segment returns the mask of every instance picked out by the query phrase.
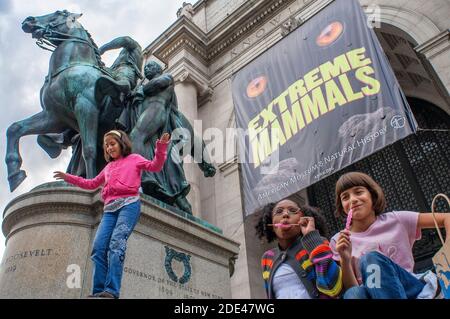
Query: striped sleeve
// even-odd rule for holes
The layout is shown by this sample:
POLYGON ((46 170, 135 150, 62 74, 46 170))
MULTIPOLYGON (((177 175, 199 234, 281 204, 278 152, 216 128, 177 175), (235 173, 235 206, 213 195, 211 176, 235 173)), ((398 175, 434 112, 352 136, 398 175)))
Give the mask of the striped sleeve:
POLYGON ((268 250, 270 251, 265 252, 261 260, 262 274, 262 275, 264 282, 264 287, 266 292, 266 296, 269 297, 269 284, 270 272, 272 268, 273 264, 273 258, 274 254, 272 250, 268 250))
POLYGON ((309 253, 309 257, 315 269, 316 277, 316 284, 318 291, 331 297, 337 297, 341 294, 343 286, 342 285, 342 274, 340 266, 332 259, 333 255, 327 240, 322 238, 317 230, 309 233, 302 238, 302 242, 304 246, 309 253))

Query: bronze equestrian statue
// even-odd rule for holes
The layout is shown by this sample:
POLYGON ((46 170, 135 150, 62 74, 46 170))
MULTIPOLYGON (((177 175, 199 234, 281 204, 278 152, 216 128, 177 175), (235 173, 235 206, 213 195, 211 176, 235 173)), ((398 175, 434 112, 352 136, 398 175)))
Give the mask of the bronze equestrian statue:
POLYGON ((154 62, 148 63, 145 68, 146 79, 138 84, 139 79, 143 79, 141 72, 143 61, 142 47, 130 37, 119 37, 98 48, 88 31, 77 21, 81 14, 76 14, 63 10, 46 15, 26 18, 22 24, 23 31, 31 34, 39 46, 52 52, 49 64, 49 70, 40 93, 42 111, 24 120, 13 123, 7 130, 7 150, 5 159, 7 166, 10 190, 14 191, 26 177, 26 172, 20 169, 22 162, 19 150, 19 141, 22 136, 38 134, 38 143, 52 159, 60 155, 62 149, 72 146, 72 157, 67 172, 89 178, 94 177, 106 164, 102 155, 103 133, 115 128, 121 128, 127 131, 132 139, 134 151, 148 158, 152 158, 154 140, 163 132, 173 133, 172 144, 169 159, 161 173, 143 175, 142 189, 144 193, 190 213, 191 207, 186 198, 190 188, 185 177, 183 167, 183 157, 190 154, 194 157, 194 147, 201 149, 201 158, 196 161, 206 177, 214 176, 216 170, 209 160, 204 141, 194 135, 191 124, 178 109, 173 78, 170 74, 163 74, 160 66, 154 62), (121 52, 111 67, 107 68, 101 60, 101 55, 107 50, 122 48, 121 52))
MULTIPOLYGON (((32 33, 32 37, 37 39, 37 44, 46 49, 52 51, 49 47, 54 49, 49 62, 49 71, 41 91, 40 99, 42 111, 24 120, 13 123, 7 130, 7 150, 5 159, 7 166, 10 190, 14 191, 23 181, 26 177, 26 172, 20 169, 22 161, 19 151, 19 141, 22 136, 34 134, 61 133, 73 130, 79 133, 82 147, 82 156, 84 160, 87 178, 95 177, 98 169, 96 164, 98 151, 99 120, 104 106, 105 98, 100 93, 101 89, 97 82, 100 78, 111 78, 100 58, 98 48, 87 31, 76 21, 82 14, 74 14, 65 10, 42 16, 26 18, 22 24, 23 32, 32 33)), ((117 98, 121 95, 117 93, 109 102, 118 105, 122 104, 117 98)))

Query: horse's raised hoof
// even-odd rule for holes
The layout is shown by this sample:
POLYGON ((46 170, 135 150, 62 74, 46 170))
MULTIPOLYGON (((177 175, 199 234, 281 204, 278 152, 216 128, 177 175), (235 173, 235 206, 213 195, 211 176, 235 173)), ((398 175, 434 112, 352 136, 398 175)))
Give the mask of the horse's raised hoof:
POLYGON ((10 191, 13 192, 23 181, 27 176, 25 171, 23 170, 21 170, 8 176, 9 185, 10 187, 10 191))

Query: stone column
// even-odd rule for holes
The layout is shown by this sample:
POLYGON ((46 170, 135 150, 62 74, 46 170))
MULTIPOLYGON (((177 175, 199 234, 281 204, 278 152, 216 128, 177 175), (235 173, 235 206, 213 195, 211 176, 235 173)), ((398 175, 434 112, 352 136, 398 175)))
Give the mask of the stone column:
MULTIPOLYGON (((193 121, 198 119, 197 87, 190 78, 188 72, 185 72, 175 78, 175 92, 177 96, 178 106, 179 109, 191 123, 195 133, 199 136, 203 132, 198 132, 193 121)), ((191 186, 191 190, 187 197, 188 200, 192 206, 193 215, 197 217, 201 217, 201 208, 199 184, 199 170, 195 166, 197 165, 192 157, 186 156, 184 162, 184 168, 186 179, 191 186)))
MULTIPOLYGON (((431 64, 438 75, 448 95, 450 92, 450 30, 447 29, 438 34, 422 44, 421 44, 414 49, 419 53, 424 55, 428 60, 431 64)), ((450 113, 450 109, 446 111, 450 113)))

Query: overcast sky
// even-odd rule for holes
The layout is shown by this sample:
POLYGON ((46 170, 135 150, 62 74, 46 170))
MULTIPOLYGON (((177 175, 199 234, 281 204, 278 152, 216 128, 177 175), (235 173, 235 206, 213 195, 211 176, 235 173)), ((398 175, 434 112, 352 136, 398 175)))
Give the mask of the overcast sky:
MULTIPOLYGON (((21 23, 27 16, 40 16, 59 10, 67 9, 71 12, 84 13, 79 21, 91 34, 94 40, 99 47, 103 44, 119 36, 127 35, 138 41, 144 49, 176 20, 176 11, 181 7, 183 2, 195 3, 197 1, 179 0, 100 0, 96 1, 88 0, 71 1, 67 0, 50 1, 46 0, 0 0, 0 107, 1 111, 0 122, 0 211, 2 217, 6 205, 14 198, 29 191, 34 187, 43 183, 53 181, 52 172, 56 170, 65 170, 70 159, 70 150, 66 150, 58 159, 51 159, 39 146, 36 141, 36 136, 23 137, 20 141, 20 149, 23 160, 22 168, 27 172, 27 178, 14 192, 10 193, 7 178, 7 171, 4 161, 6 149, 6 130, 12 123, 29 117, 41 111, 39 100, 39 91, 43 83, 48 70, 48 63, 51 52, 39 48, 29 34, 24 33, 21 28, 21 23)), ((107 66, 111 65, 120 50, 106 52, 102 57, 107 66)), ((0 233, 0 256, 2 258, 5 244, 3 233, 0 233)))

